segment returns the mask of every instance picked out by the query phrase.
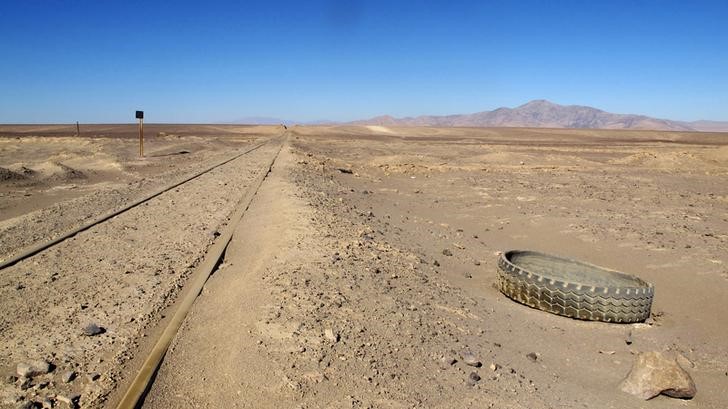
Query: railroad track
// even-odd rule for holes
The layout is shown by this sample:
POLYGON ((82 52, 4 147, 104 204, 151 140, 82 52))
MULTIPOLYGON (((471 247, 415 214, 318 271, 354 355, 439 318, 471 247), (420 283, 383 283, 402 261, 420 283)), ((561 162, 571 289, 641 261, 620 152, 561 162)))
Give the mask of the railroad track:
MULTIPOLYGON (((87 222, 80 226, 65 232, 57 237, 25 248, 20 251, 6 260, 0 261, 0 270, 14 265, 21 261, 50 248, 80 233, 149 201, 154 198, 159 196, 166 192, 178 187, 231 162, 258 149, 272 141, 268 140, 211 166, 193 174, 185 177, 183 179, 156 191, 123 207, 101 215, 87 222)), ((283 138, 285 134, 282 134, 278 139, 283 138)))
POLYGON ((241 200, 230 218, 230 223, 223 228, 220 235, 208 250, 204 257, 194 270, 187 285, 188 290, 184 298, 180 301, 174 314, 154 345, 151 351, 145 359, 140 369, 116 407, 118 409, 133 409, 141 407, 146 394, 153 383, 154 377, 171 343, 207 281, 219 264, 236 228, 262 184, 272 169, 274 164, 278 157, 286 138, 285 133, 279 142, 279 146, 274 156, 267 164, 263 171, 250 186, 241 200))
MULTIPOLYGON (((6 285, 2 288, 7 291, 3 295, 13 297, 7 299, 18 301, 22 298, 22 293, 15 297, 16 291, 23 291, 26 286, 33 289, 42 288, 45 284, 41 283, 42 277, 50 269, 54 278, 61 272, 59 281, 63 287, 57 287, 65 292, 70 288, 74 291, 89 289, 88 297, 83 299, 94 300, 100 293, 93 288, 94 284, 88 280, 78 281, 74 279, 66 279, 69 275, 64 273, 64 267, 55 266, 56 259, 48 253, 57 254, 63 254, 64 258, 82 256, 77 260, 82 263, 83 251, 75 252, 62 249, 69 245, 68 241, 77 239, 76 235, 82 236, 79 240, 80 246, 71 247, 82 249, 83 244, 92 242, 91 237, 84 236, 87 232, 93 232, 99 230, 109 233, 109 229, 117 229, 112 231, 117 231, 120 226, 123 230, 129 222, 148 220, 143 218, 137 219, 132 214, 139 210, 139 206, 144 204, 155 198, 160 204, 165 203, 167 195, 177 195, 177 186, 189 186, 192 190, 204 180, 215 180, 210 178, 217 178, 217 174, 221 175, 229 166, 237 172, 241 169, 255 169, 253 179, 249 179, 233 189, 227 189, 226 203, 230 204, 225 211, 227 223, 218 230, 210 246, 206 246, 207 240, 197 240, 198 245, 205 241, 205 248, 200 248, 200 255, 190 264, 184 264, 190 268, 188 277, 184 281, 184 291, 180 293, 179 298, 170 306, 171 314, 167 315, 169 320, 163 324, 150 324, 159 326, 156 334, 161 334, 158 339, 153 338, 143 344, 155 346, 147 356, 147 349, 137 350, 140 356, 132 362, 143 362, 142 366, 131 368, 139 371, 130 386, 120 383, 116 394, 107 395, 111 390, 104 391, 101 396, 106 395, 107 400, 110 396, 115 400, 107 401, 107 405, 115 405, 122 392, 126 392, 118 404, 120 408, 129 408, 138 407, 143 401, 143 397, 150 386, 156 372, 171 342, 203 287, 210 276, 217 267, 232 237, 233 232, 254 198, 263 182, 271 170, 289 134, 285 132, 278 136, 240 151, 229 157, 193 174, 185 176, 181 179, 138 200, 119 209, 111 211, 99 216, 79 227, 64 233, 59 237, 25 248, 0 264, 0 270, 10 276, 17 272, 15 268, 8 268, 14 265, 18 266, 35 260, 32 256, 37 255, 39 259, 32 270, 32 275, 28 276, 27 272, 22 272, 22 277, 35 277, 30 283, 18 277, 9 278, 5 281, 13 282, 13 286, 6 285), (241 162, 236 160, 257 150, 262 153, 251 160, 255 165, 251 168, 247 161, 241 162), (44 270, 43 263, 47 256, 50 256, 52 268, 44 270), (122 216, 129 216, 127 223, 120 221, 122 216), (247 186, 242 193, 238 190, 243 185, 247 186), (236 195, 231 199, 230 194, 236 195), (7 290, 12 288, 16 289, 14 291, 7 290), (211 173, 214 169, 219 169, 211 173)), ((44 320, 48 315, 44 307, 33 311, 14 307, 19 302, 11 302, 6 305, 10 310, 20 312, 11 318, 0 323, 0 325, 10 325, 19 320, 32 321, 38 317, 38 325, 32 328, 54 325, 54 322, 45 322, 44 320), (43 315, 37 315, 36 311, 43 312, 43 315)), ((63 306, 60 308, 70 308, 69 311, 74 311, 77 306, 64 302, 65 298, 55 292, 50 292, 52 298, 36 297, 32 299, 44 302, 48 301, 63 306)), ((75 344, 79 345, 83 343, 72 337, 62 343, 71 345, 75 344)), ((69 333, 74 331, 64 324, 58 333, 69 333)), ((70 273, 75 275, 75 271, 85 271, 75 265, 70 273)), ((37 336, 34 331, 26 331, 23 336, 37 336)), ((127 259, 116 258, 113 262, 128 263, 127 259)), ((117 287, 122 282, 108 276, 117 287)), ((9 345, 13 338, 9 334, 5 334, 9 345)), ((137 296, 135 291, 133 297, 126 297, 136 300, 137 296)), ((83 366, 83 359, 75 361, 83 366)), ((207 197, 198 197, 198 200, 207 200, 207 197)), ((129 286, 127 281, 126 289, 136 290, 129 286)), ((166 217, 166 214, 158 214, 157 217, 166 217)), ((148 267, 148 271, 153 271, 154 267, 148 267)), ((16 336, 23 333, 21 329, 16 336)), ((132 242, 139 238, 131 238, 132 242)), ((155 284, 151 284, 149 288, 153 288, 155 284)), ((193 226, 199 226, 205 224, 196 224, 193 226)), ((163 248, 156 247, 164 252, 163 248)), ((120 296, 119 300, 126 299, 120 296)), ((194 205, 192 201, 187 204, 194 205)), ((48 304, 35 304, 39 306, 48 304)), ((219 216, 214 220, 220 220, 219 216)), ((132 227, 133 232, 137 229, 132 227)), ((102 371, 107 371, 98 367, 102 371)), ((58 388, 62 390, 67 388, 58 388)))

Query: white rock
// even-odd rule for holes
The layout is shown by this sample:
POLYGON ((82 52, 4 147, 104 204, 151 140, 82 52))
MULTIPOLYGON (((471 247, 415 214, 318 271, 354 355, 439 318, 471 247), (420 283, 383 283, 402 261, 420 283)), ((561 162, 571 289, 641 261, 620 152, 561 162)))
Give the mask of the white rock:
POLYGON ((620 386, 623 391, 646 400, 650 399, 662 393, 668 396, 679 398, 692 398, 697 391, 694 382, 688 373, 678 364, 674 358, 669 358, 659 352, 654 351, 639 354, 630 372, 620 386))
POLYGON ((27 378, 49 373, 51 369, 50 365, 47 361, 43 360, 30 360, 32 361, 22 362, 17 364, 16 371, 19 376, 27 378))

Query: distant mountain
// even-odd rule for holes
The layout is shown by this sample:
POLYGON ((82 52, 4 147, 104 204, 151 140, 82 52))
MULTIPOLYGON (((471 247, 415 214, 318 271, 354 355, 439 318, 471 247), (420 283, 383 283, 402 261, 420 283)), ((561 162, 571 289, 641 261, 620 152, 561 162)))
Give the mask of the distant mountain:
POLYGON ((370 119, 351 122, 351 124, 362 125, 419 126, 437 126, 448 127, 452 126, 475 127, 534 127, 557 128, 624 129, 682 131, 728 131, 728 122, 701 121, 691 122, 682 122, 653 118, 642 115, 609 113, 592 107, 573 105, 566 106, 557 104, 544 100, 535 100, 514 108, 499 108, 492 111, 485 111, 472 114, 437 116, 425 116, 397 118, 388 115, 375 117, 370 119))
POLYGON ((702 120, 698 121, 683 123, 698 131, 711 132, 728 132, 728 121, 710 121, 702 120))
POLYGON ((245 117, 231 122, 235 124, 258 125, 278 125, 292 122, 277 118, 265 117, 245 117))
POLYGON ((258 125, 281 125, 279 124, 294 125, 298 124, 301 125, 331 125, 338 124, 339 122, 324 120, 303 121, 289 120, 277 118, 269 117, 246 117, 230 122, 233 124, 258 125))

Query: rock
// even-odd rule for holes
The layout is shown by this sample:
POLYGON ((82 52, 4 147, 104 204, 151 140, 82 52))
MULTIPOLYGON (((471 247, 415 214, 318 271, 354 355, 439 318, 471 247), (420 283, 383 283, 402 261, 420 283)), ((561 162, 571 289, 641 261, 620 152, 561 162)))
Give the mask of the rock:
POLYGON ((7 384, 14 384, 17 380, 18 379, 17 376, 13 375, 8 375, 5 379, 7 384))
POLYGON ((447 249, 442 250, 442 254, 446 256, 452 256, 453 254, 451 250, 446 248, 447 249))
POLYGON ((24 391, 29 389, 32 385, 31 384, 31 379, 29 378, 20 378, 18 382, 18 386, 20 389, 24 391))
POLYGON ((472 386, 474 386, 477 382, 481 380, 481 377, 475 372, 471 372, 468 377, 468 384, 472 386))
POLYGON ((88 380, 92 382, 97 380, 100 378, 100 374, 95 372, 91 372, 93 373, 88 373, 86 376, 88 380))
POLYGON ((633 342, 632 336, 632 332, 630 331, 629 331, 625 339, 625 343, 628 345, 631 345, 633 342))
POLYGON ((434 260, 433 265, 437 267, 441 266, 440 265, 440 263, 436 260, 434 260))
POLYGON ((474 260, 474 265, 476 266, 480 266, 481 264, 482 263, 478 260, 474 260))
POLYGON ((105 332, 104 328, 100 327, 95 323, 90 323, 84 327, 83 330, 83 334, 87 336, 93 336, 101 334, 105 332))
POLYGON ((531 352, 527 354, 526 357, 533 362, 535 362, 538 360, 538 356, 535 352, 531 352))
POLYGON ((51 364, 44 360, 33 360, 31 361, 18 363, 16 369, 17 374, 21 377, 28 378, 49 373, 52 369, 51 364))
POLYGON ((450 356, 444 356, 440 358, 441 368, 445 369, 455 364, 457 361, 454 357, 450 356))
POLYGON ((331 328, 327 328, 324 333, 324 337, 329 341, 333 343, 335 343, 339 341, 339 334, 334 332, 331 328))
POLYGON ((621 390, 646 400, 650 399, 662 393, 668 396, 679 398, 692 398, 697 391, 694 382, 690 376, 677 362, 674 358, 669 358, 657 351, 652 351, 639 354, 630 372, 620 385, 621 390))
POLYGON ((77 403, 80 398, 80 394, 72 394, 70 395, 58 395, 56 396, 56 400, 65 404, 70 408, 75 408, 77 407, 77 403))
POLYGON ((345 168, 338 168, 337 170, 342 173, 347 174, 353 174, 353 171, 351 169, 345 168))
POLYGON ((45 409, 49 409, 53 408, 53 401, 48 396, 41 401, 42 408, 45 409))
POLYGON ((481 363, 471 351, 464 351, 461 356, 463 360, 463 362, 467 365, 475 367, 479 367, 482 365, 481 363))
POLYGON ((73 371, 65 371, 61 376, 61 378, 62 382, 67 383, 68 383, 74 380, 76 376, 76 373, 73 371))
POLYGON ((491 363, 489 367, 494 372, 501 368, 501 365, 500 365, 496 363, 491 363))

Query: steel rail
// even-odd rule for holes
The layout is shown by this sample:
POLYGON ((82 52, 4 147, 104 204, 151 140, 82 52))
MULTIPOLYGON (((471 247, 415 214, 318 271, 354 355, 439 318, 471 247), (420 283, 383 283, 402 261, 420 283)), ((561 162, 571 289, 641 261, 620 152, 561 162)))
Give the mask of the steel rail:
POLYGON ((255 146, 245 151, 196 173, 184 179, 135 201, 121 208, 102 215, 53 239, 27 247, 7 260, 0 261, 0 271, 38 253, 62 242, 74 236, 79 233, 129 210, 146 202, 166 192, 201 176, 240 157, 256 150, 270 141, 266 141, 255 146))
POLYGON ((262 184, 272 169, 286 140, 282 140, 276 153, 267 166, 266 171, 262 173, 250 187, 240 202, 236 210, 230 219, 231 223, 223 228, 220 235, 207 252, 204 258, 192 273, 192 280, 188 285, 189 290, 181 301, 170 321, 164 329, 130 385, 116 407, 118 409, 135 409, 141 406, 152 383, 156 373, 170 345, 195 301, 203 289, 205 284, 216 268, 224 253, 230 241, 237 226, 247 210, 262 184))

